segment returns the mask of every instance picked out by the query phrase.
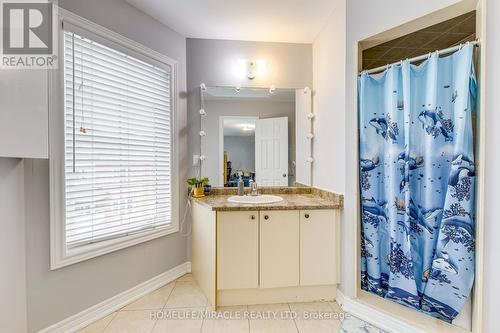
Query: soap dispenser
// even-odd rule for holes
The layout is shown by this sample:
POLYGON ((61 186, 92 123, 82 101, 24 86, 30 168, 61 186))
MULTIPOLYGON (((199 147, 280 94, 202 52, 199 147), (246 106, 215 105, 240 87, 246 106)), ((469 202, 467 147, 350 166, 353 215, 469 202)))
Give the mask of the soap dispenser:
POLYGON ((241 175, 239 175, 238 186, 238 190, 237 192, 238 196, 243 196, 244 194, 244 182, 241 175))

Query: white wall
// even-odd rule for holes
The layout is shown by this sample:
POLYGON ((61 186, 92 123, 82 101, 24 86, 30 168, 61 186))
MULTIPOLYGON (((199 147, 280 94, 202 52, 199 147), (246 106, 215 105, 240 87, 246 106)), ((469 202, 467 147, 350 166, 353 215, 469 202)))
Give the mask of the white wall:
POLYGON ((313 186, 343 194, 345 190, 345 165, 344 161, 345 151, 345 55, 346 15, 345 1, 341 0, 337 4, 326 25, 314 41, 313 46, 313 105, 315 116, 313 125, 315 134, 313 149, 313 186))
POLYGON ((499 213, 497 208, 500 195, 500 154, 498 145, 500 141, 500 96, 500 62, 500 2, 496 0, 487 0, 485 9, 486 17, 486 36, 484 36, 486 43, 482 45, 482 51, 486 53, 485 73, 486 77, 486 87, 481 87, 481 93, 485 95, 486 103, 485 108, 481 115, 484 119, 486 126, 483 137, 485 145, 485 173, 484 177, 487 181, 485 185, 484 205, 485 209, 485 243, 484 252, 485 256, 484 269, 484 288, 485 292, 484 309, 484 333, 495 333, 499 331, 500 323, 498 316, 500 307, 500 286, 498 282, 500 275, 500 251, 498 237, 500 233, 499 213))
POLYGON ((1 297, 0 306, 0 332, 26 332, 27 326, 26 287, 26 242, 24 220, 24 163, 20 159, 0 158, 0 212, 1 216, 0 223, 1 227, 0 238, 0 293, 1 297))

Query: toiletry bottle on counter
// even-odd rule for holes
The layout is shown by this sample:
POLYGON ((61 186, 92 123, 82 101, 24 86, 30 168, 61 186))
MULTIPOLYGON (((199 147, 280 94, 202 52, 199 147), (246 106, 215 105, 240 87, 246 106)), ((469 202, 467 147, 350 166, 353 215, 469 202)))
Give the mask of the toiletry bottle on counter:
POLYGON ((243 196, 244 194, 244 182, 240 174, 238 182, 238 192, 237 190, 238 196, 243 196))

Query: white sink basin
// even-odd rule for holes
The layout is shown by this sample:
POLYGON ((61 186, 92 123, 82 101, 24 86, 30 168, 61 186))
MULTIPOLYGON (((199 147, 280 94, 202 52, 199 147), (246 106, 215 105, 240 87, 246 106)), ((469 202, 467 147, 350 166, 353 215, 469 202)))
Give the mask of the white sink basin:
POLYGON ((228 201, 233 203, 250 204, 264 204, 275 203, 283 201, 283 198, 282 198, 278 196, 271 195, 267 195, 263 194, 265 195, 252 196, 248 195, 242 196, 232 196, 227 199, 228 201))

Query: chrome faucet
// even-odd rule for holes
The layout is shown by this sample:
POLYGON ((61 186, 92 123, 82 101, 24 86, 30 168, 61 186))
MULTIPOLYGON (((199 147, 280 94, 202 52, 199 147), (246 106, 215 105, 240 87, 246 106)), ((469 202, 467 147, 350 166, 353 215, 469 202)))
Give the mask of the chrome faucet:
POLYGON ((257 188, 257 183, 255 181, 251 180, 250 181, 251 192, 250 195, 252 196, 256 196, 258 195, 257 188))

